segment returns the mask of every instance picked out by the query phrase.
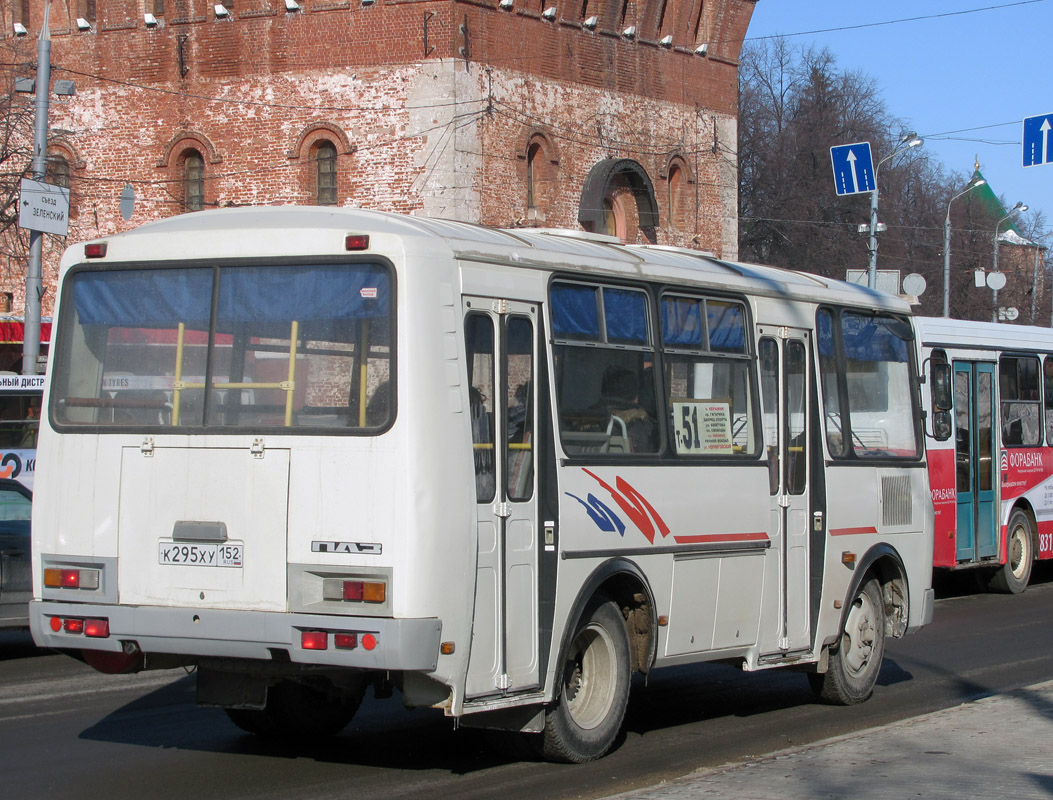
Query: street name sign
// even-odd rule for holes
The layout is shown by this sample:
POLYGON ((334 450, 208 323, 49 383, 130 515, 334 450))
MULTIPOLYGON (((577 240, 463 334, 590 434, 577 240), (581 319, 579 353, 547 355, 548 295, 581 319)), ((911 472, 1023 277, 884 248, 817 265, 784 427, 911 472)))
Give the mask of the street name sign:
POLYGON ((1028 167, 1053 163, 1053 113, 1023 119, 1023 166, 1028 167))
POLYGON ((63 236, 68 235, 69 211, 69 189, 44 182, 22 179, 20 189, 19 212, 19 227, 26 229, 63 236))

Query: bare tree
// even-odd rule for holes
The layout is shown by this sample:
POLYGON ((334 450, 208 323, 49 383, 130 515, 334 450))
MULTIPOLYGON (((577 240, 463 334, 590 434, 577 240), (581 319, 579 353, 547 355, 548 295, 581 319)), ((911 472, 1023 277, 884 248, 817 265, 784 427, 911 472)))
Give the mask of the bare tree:
MULTIPOLYGON (((900 149, 906 124, 890 114, 874 80, 862 73, 840 70, 829 51, 794 47, 781 37, 744 47, 740 72, 739 152, 740 166, 740 253, 743 259, 806 270, 843 280, 847 269, 865 269, 869 261, 869 240, 857 231, 870 220, 869 194, 838 198, 834 190, 829 148, 858 141, 870 141, 875 161, 879 162, 880 220, 887 228, 879 237, 878 268, 923 275, 930 289, 921 298, 920 314, 942 314, 944 220, 950 200, 970 177, 949 171, 922 150, 906 149, 894 158, 885 159, 900 149)), ((950 296, 953 317, 992 319, 992 292, 974 287, 973 270, 990 267, 995 220, 990 205, 965 196, 952 205, 952 260, 950 296)), ((1030 316, 1030 295, 1012 300, 1027 304, 1025 318, 1030 316)), ((1046 228, 1041 221, 1032 238, 1046 228)))
POLYGON ((0 72, 0 284, 6 286, 19 275, 24 275, 28 238, 18 227, 18 204, 21 179, 28 176, 32 157, 33 129, 33 94, 16 91, 16 79, 33 77, 35 67, 26 59, 32 52, 26 40, 8 37, 0 40, 0 58, 4 59, 0 72))

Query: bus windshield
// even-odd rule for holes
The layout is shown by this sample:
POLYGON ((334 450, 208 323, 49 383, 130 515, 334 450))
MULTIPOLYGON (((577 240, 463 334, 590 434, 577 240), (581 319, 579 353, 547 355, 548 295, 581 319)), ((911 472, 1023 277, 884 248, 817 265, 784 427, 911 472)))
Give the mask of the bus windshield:
POLYGON ((50 412, 56 425, 100 428, 229 429, 268 427, 283 430, 319 428, 329 432, 374 433, 386 427, 393 415, 392 364, 393 296, 390 271, 384 264, 190 266, 149 269, 76 270, 67 279, 61 338, 53 355, 55 378, 50 412))
POLYGON ((832 456, 839 458, 917 458, 920 454, 916 401, 912 387, 912 334, 910 326, 902 319, 874 314, 821 309, 817 318, 817 326, 828 445, 832 456))

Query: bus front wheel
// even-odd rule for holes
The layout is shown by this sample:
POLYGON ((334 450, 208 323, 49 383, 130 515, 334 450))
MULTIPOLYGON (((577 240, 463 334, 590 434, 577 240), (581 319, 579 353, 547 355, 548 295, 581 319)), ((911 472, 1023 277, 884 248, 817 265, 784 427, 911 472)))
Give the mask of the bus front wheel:
POLYGON ((607 597, 597 596, 589 603, 580 619, 563 662, 560 694, 546 713, 542 745, 542 754, 550 760, 574 763, 582 763, 602 757, 613 744, 621 726, 628 700, 630 680, 630 650, 625 621, 617 605, 607 597))
POLYGON ((825 701, 841 705, 850 705, 864 702, 872 693, 882 664, 885 638, 885 621, 881 589, 877 580, 871 578, 860 589, 853 600, 845 619, 844 629, 837 644, 830 649, 828 670, 824 673, 811 673, 808 677, 814 692, 825 701))
POLYGON ((1007 530, 1007 562, 992 575, 987 588, 991 591, 1016 594, 1023 592, 1029 583, 1034 554, 1033 544, 1034 540, 1031 519, 1022 509, 1017 509, 1011 514, 1007 530))

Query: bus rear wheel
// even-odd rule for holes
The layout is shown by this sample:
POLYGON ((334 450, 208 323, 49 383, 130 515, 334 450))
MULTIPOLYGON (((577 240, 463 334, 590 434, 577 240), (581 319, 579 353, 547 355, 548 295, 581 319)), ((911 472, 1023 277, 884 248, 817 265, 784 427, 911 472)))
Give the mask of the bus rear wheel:
POLYGON ((541 750, 546 759, 571 763, 583 763, 601 757, 611 748, 621 727, 627 705, 630 682, 630 650, 625 621, 617 605, 606 596, 597 596, 589 603, 580 619, 563 662, 560 695, 547 711, 541 750))
POLYGON ((1032 521, 1022 509, 1017 509, 1011 514, 1007 530, 1007 562, 992 575, 987 588, 991 591, 1016 594, 1023 592, 1029 583, 1034 557, 1032 521))
POLYGON ((259 710, 229 708, 225 711, 233 723, 246 732, 268 738, 298 740, 324 738, 336 735, 351 721, 361 702, 363 691, 355 691, 334 696, 319 688, 290 680, 285 680, 269 688, 265 707, 259 710))
POLYGON ((882 664, 885 638, 885 620, 881 589, 877 580, 871 578, 860 589, 853 600, 845 619, 844 629, 836 646, 830 650, 828 672, 808 674, 813 691, 826 702, 842 705, 860 704, 871 696, 882 664))

